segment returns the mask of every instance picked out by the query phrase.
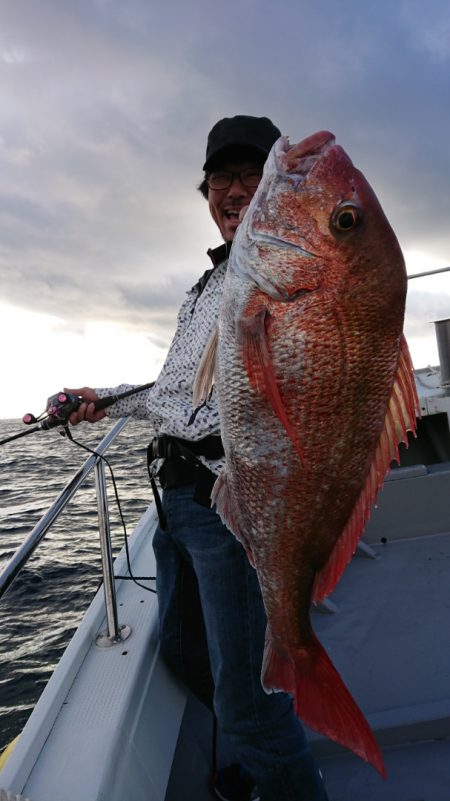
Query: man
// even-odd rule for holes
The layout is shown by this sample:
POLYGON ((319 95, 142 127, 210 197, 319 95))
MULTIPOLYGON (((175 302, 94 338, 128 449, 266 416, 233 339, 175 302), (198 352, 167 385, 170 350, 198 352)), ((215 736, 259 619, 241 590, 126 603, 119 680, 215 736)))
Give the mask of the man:
MULTIPOLYGON (((112 416, 130 415, 150 419, 156 435, 151 448, 152 473, 158 473, 164 492, 154 544, 156 558, 161 648, 167 663, 203 702, 213 708, 222 734, 228 739, 238 762, 218 772, 213 779, 213 792, 226 801, 248 801, 249 797, 263 801, 327 801, 320 773, 307 744, 302 727, 294 713, 290 696, 284 693, 265 694, 260 679, 266 620, 256 573, 250 565, 242 547, 209 505, 210 490, 224 463, 219 418, 214 395, 192 415, 192 389, 199 361, 216 324, 229 252, 240 218, 256 191, 268 153, 281 133, 268 118, 240 116, 220 120, 209 133, 203 181, 199 186, 225 243, 209 253, 214 267, 206 272, 189 293, 179 312, 177 329, 164 366, 152 390, 117 402, 107 413, 112 416)), ((86 400, 70 418, 73 425, 83 419, 95 422, 106 414, 95 410, 93 401, 113 390, 71 389, 86 400)), ((114 392, 128 388, 123 385, 114 392)))

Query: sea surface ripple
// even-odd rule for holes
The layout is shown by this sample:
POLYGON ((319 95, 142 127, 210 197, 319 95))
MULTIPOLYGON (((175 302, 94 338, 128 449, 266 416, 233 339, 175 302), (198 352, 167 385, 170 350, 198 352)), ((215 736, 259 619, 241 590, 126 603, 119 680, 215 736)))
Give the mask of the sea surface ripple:
MULTIPOLYGON (((0 601, 1 626, 0 631, 0 750, 20 732, 101 582, 101 567, 94 480, 92 472, 83 487, 79 490, 53 525, 20 574, 0 601)), ((46 432, 39 431, 0 447, 0 571, 89 455, 54 429, 46 432)), ((152 499, 146 468, 146 449, 151 435, 148 423, 130 420, 106 454, 115 476, 128 534, 132 531, 152 499)), ((106 420, 94 426, 83 424, 72 430, 73 436, 87 447, 95 448, 116 421, 106 420)), ((122 548, 124 536, 108 473, 106 469, 114 555, 122 548)), ((21 420, 0 420, 0 440, 24 429, 21 420)))

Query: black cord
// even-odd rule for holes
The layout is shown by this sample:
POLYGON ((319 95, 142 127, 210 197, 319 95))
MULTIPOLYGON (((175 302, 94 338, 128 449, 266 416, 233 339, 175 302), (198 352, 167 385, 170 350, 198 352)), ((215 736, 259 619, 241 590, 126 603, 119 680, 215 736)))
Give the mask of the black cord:
POLYGON ((150 577, 138 577, 134 576, 131 567, 131 563, 129 551, 127 530, 121 506, 115 478, 111 464, 105 456, 99 453, 80 442, 74 439, 66 424, 60 433, 65 436, 72 442, 79 447, 101 459, 105 462, 110 472, 116 501, 124 533, 124 539, 128 576, 114 575, 114 579, 131 580, 138 586, 145 590, 156 593, 156 589, 141 584, 140 581, 147 580, 155 580, 156 576, 150 577))
POLYGON ((188 422, 188 426, 193 425, 199 412, 208 405, 212 397, 214 389, 214 385, 213 385, 208 395, 208 397, 203 400, 193 411, 190 417, 188 422))

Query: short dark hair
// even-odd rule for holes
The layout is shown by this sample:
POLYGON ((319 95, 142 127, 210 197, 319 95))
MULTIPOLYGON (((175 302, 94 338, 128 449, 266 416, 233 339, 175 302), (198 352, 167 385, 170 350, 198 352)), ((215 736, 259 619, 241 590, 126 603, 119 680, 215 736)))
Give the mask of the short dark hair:
POLYGON ((197 187, 197 188, 205 199, 208 199, 208 190, 209 188, 207 183, 207 179, 206 174, 205 176, 201 182, 197 187))

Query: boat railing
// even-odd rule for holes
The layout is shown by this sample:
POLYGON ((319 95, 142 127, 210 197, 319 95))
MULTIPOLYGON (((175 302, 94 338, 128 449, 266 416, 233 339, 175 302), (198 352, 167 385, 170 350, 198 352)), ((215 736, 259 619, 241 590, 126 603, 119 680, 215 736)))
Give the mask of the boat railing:
POLYGON ((129 417, 122 417, 117 422, 66 485, 50 507, 16 551, 0 574, 0 599, 24 567, 39 544, 80 487, 84 484, 88 476, 94 471, 103 578, 107 627, 107 631, 101 633, 97 639, 97 645, 106 646, 123 641, 130 632, 128 626, 120 626, 118 621, 111 540, 111 533, 103 456, 118 436, 128 421, 129 417))

